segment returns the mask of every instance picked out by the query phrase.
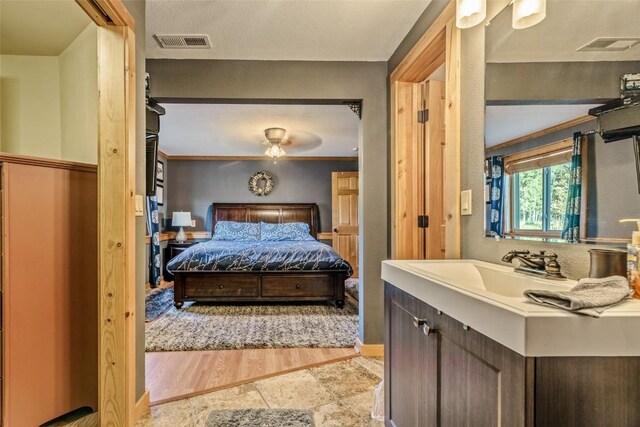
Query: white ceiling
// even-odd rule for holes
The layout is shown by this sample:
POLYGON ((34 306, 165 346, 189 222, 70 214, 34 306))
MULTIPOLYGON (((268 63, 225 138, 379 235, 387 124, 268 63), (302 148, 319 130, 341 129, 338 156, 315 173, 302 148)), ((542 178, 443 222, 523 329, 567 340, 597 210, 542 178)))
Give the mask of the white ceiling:
POLYGON ((146 53, 148 58, 266 60, 368 61, 387 61, 431 0, 248 0, 244 1, 222 0, 146 0, 146 53), (161 49, 153 36, 155 34, 208 34, 212 45, 212 49, 161 49))
POLYGON ((163 104, 167 113, 161 117, 161 125, 159 139, 160 150, 170 155, 225 156, 262 156, 268 146, 261 143, 266 140, 264 130, 270 127, 282 127, 288 131, 287 135, 293 142, 284 148, 288 156, 358 156, 354 149, 358 146, 359 118, 345 105, 259 105, 237 104, 163 104))
POLYGON ((537 62, 560 61, 620 61, 640 59, 640 44, 624 52, 576 52, 579 48, 599 37, 640 37, 640 26, 637 21, 640 14, 640 0, 547 0, 546 18, 540 23, 528 29, 514 30, 511 26, 512 6, 507 7, 492 20, 487 29, 486 62, 537 62))
POLYGON ((0 0, 0 53, 4 55, 27 55, 58 56, 79 34, 92 21, 74 0, 0 0))
POLYGON ((551 127, 588 114, 588 110, 600 104, 581 104, 579 105, 521 105, 499 106, 487 106, 485 118, 485 146, 489 147, 551 127))

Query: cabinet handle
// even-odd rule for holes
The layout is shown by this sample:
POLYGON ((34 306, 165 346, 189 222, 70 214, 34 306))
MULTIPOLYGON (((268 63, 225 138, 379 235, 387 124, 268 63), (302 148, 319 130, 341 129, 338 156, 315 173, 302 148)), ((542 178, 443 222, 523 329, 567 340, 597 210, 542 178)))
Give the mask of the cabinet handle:
POLYGON ((300 289, 301 285, 300 287, 300 284, 297 284, 295 285, 296 289, 300 289))
POLYGON ((224 287, 223 283, 222 285, 221 283, 219 286, 219 289, 223 289, 224 287))
POLYGON ((421 328, 424 334, 424 335, 428 336, 431 333, 435 331, 434 329, 429 326, 428 327, 427 320, 425 319, 420 319, 416 317, 413 318, 413 323, 416 328, 421 328))

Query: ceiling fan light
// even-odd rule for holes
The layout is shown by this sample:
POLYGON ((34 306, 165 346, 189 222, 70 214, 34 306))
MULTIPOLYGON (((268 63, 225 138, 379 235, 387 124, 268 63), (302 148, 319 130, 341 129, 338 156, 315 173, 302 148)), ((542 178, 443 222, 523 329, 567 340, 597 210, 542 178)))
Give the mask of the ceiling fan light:
POLYGON ((275 157, 273 158, 281 157, 286 155, 285 151, 276 143, 277 144, 273 144, 269 147, 267 149, 264 154, 270 157, 275 157))
POLYGON ((285 138, 286 130, 282 128, 281 128, 269 128, 264 131, 266 138, 270 141, 280 141, 285 138))
POLYGON ((486 17, 486 0, 456 0, 456 27, 463 29, 470 28, 484 21, 486 17))
POLYGON ((514 0, 513 6, 512 23, 512 27, 515 29, 523 29, 531 27, 541 22, 546 16, 546 0, 514 0))

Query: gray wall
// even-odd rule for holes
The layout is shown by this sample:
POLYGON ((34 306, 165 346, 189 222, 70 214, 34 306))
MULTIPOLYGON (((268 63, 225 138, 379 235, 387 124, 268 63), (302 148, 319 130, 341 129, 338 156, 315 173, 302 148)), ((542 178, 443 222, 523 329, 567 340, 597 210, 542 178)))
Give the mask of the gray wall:
MULTIPOLYGON (((144 195, 146 182, 145 175, 145 103, 144 90, 145 70, 145 0, 124 0, 125 5, 135 20, 136 28, 136 154, 136 194, 144 195)), ((135 278, 136 296, 136 310, 138 314, 136 320, 136 401, 145 393, 145 322, 144 318, 145 306, 145 272, 147 263, 145 242, 146 230, 146 217, 136 217, 136 274, 135 278)))
POLYGON ((162 99, 271 99, 303 100, 308 99, 363 99, 363 113, 359 131, 360 210, 360 284, 361 288, 360 311, 361 315, 360 336, 364 343, 374 344, 383 342, 383 287, 381 279, 381 261, 387 258, 388 233, 387 196, 387 92, 386 84, 387 62, 340 62, 173 60, 147 60, 147 69, 152 77, 152 96, 162 99))
MULTIPOLYGON (((480 26, 462 31, 461 92, 462 115, 461 120, 461 188, 473 190, 473 216, 462 216, 462 254, 464 258, 473 258, 495 263, 500 263, 501 256, 512 249, 547 250, 557 252, 564 272, 571 278, 587 277, 589 269, 589 255, 587 250, 593 246, 509 240, 496 240, 483 237, 484 187, 483 181, 484 135, 484 90, 485 66, 484 61, 485 41, 484 26, 480 26)), ((619 182, 621 186, 634 186, 634 182, 619 182)))
POLYGON ((532 63, 488 63, 486 69, 486 95, 487 103, 506 102, 514 100, 527 100, 531 101, 550 100, 607 100, 620 97, 620 76, 625 73, 637 72, 640 68, 640 61, 612 62, 554 62, 532 63))
MULTIPOLYGON (((171 189, 168 195, 168 217, 175 211, 190 211, 196 222, 196 230, 204 230, 211 231, 209 211, 212 202, 247 203, 317 203, 320 211, 320 231, 327 232, 331 231, 331 173, 335 171, 357 171, 358 161, 289 161, 285 158, 274 165, 272 161, 208 161, 170 160, 171 173, 169 177, 168 185, 171 189), (271 194, 266 197, 255 196, 248 190, 248 181, 250 176, 261 170, 267 171, 274 179, 274 188, 271 194)), ((344 114, 353 114, 347 110, 344 114)))

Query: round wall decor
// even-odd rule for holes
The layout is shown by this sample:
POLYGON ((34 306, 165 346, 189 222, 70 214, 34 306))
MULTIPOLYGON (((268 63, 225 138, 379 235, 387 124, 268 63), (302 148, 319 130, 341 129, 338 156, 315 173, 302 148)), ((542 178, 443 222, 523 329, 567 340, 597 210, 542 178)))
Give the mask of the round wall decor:
POLYGON ((273 190, 274 184, 273 178, 265 171, 258 171, 251 176, 248 183, 249 189, 254 195, 259 196, 267 196, 273 190))

